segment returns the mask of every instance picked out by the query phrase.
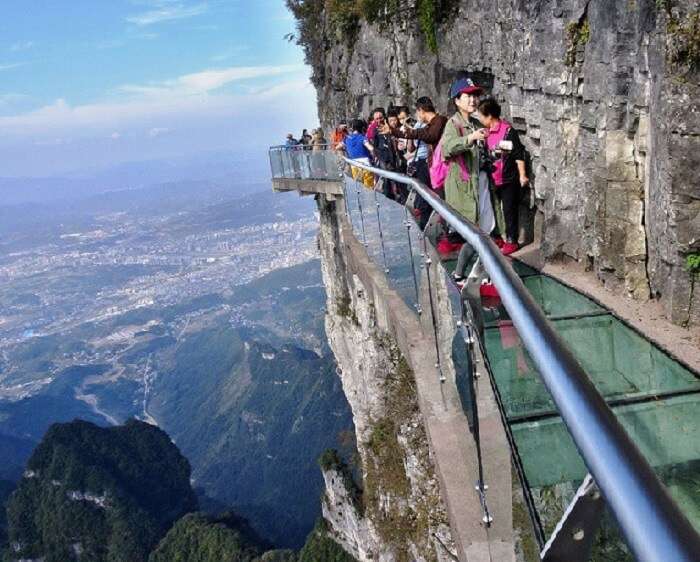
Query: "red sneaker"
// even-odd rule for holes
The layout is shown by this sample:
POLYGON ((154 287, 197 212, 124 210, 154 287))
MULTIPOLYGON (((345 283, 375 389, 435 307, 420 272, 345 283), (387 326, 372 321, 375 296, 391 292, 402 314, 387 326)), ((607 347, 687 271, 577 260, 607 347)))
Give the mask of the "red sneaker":
POLYGON ((514 253, 515 252, 519 249, 519 245, 517 243, 513 243, 505 242, 501 248, 501 253, 506 256, 507 256, 514 253))
POLYGON ((499 298, 498 292, 495 286, 490 282, 485 282, 480 285, 480 296, 483 297, 499 298))
POLYGON ((503 247, 505 243, 503 239, 499 237, 492 237, 492 240, 496 245, 499 249, 503 247))
POLYGON ((442 255, 444 255, 459 251, 461 248, 463 243, 458 243, 450 242, 447 237, 443 237, 438 240, 436 250, 442 255))

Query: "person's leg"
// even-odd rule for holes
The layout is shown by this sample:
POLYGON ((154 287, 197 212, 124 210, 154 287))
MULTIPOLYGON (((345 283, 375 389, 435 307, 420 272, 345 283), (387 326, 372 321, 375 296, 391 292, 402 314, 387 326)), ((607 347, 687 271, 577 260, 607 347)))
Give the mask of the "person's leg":
POLYGON ((397 201, 403 205, 405 205, 408 197, 408 189, 406 184, 396 182, 397 196, 397 201))
POLYGON ((464 243, 459 253, 457 262, 455 270, 453 273, 453 278, 460 279, 465 277, 466 271, 467 266, 474 255, 475 251, 473 247, 467 243, 464 243))
MULTIPOLYGON (((384 196, 390 199, 395 199, 395 182, 386 178, 382 178, 382 192, 384 196)), ((389 171, 394 171, 393 166, 387 163, 381 163, 380 166, 381 169, 389 171)))
MULTIPOLYGON (((421 197, 417 193, 415 204, 415 208, 420 211, 419 226, 421 230, 424 230, 433 208, 421 197)), ((431 186, 428 163, 425 159, 416 161, 416 173, 415 178, 426 186, 430 188, 431 186)))
POLYGON ((505 222, 507 242, 517 244, 519 236, 519 227, 518 223, 519 215, 519 207, 521 188, 517 183, 510 183, 502 186, 497 190, 502 202, 505 222))
POLYGON ((479 193, 478 197, 479 205, 479 228, 487 234, 491 234, 496 225, 495 215, 491 200, 491 195, 490 180, 488 174, 484 171, 479 171, 478 184, 479 193))

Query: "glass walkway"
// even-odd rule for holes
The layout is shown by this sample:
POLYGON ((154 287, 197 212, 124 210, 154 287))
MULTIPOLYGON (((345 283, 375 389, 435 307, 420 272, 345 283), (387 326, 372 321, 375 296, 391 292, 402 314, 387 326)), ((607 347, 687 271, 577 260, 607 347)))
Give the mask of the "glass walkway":
MULTIPOLYGON (((549 318, 558 334, 563 338, 676 501, 699 531, 700 528, 700 378, 589 298, 551 278, 522 268, 523 282, 549 318)), ((553 404, 529 356, 504 310, 499 306, 483 308, 485 323, 483 342, 490 372, 496 386, 522 468, 522 474, 544 536, 548 539, 588 471, 553 404)), ((592 560, 620 561, 621 552, 611 546, 609 538, 592 560)))
MULTIPOLYGON (((700 532, 700 375, 674 359, 594 300, 517 260, 512 260, 513 268, 554 329, 568 347, 695 529, 700 532)), ((512 321, 499 299, 478 299, 459 289, 451 280, 457 257, 452 255, 441 258, 441 273, 454 316, 453 334, 461 333, 464 306, 480 327, 476 338, 501 409, 501 415, 509 435, 513 458, 540 547, 551 537, 589 471, 581 457, 512 321)), ((408 209, 344 176, 344 196, 348 219, 358 240, 364 244, 372 261, 385 271, 391 285, 417 314, 421 313, 419 292, 426 281, 426 257, 437 254, 428 247, 437 245, 429 225, 423 237, 417 228, 408 209)), ((606 514, 597 534, 590 560, 613 562, 634 560, 617 530, 613 518, 606 514)), ((464 408, 471 422, 474 415, 472 391, 462 378, 469 375, 468 358, 461 345, 453 344, 450 351, 464 408)))
MULTIPOLYGON (((535 300, 579 361, 682 509, 700 532, 700 376, 681 364, 592 299, 517 260, 513 260, 512 265, 535 300)), ((525 493, 530 495, 534 522, 545 541, 549 538, 588 471, 501 302, 482 300, 478 305, 483 324, 482 349, 514 443, 513 454, 519 457, 525 493)), ((420 285, 419 269, 424 250, 415 228, 406 230, 410 215, 399 205, 347 178, 345 188, 349 213, 356 235, 377 265, 384 268, 392 285, 410 306, 416 306, 413 270, 420 285)), ((608 516, 601 531, 591 560, 613 562, 633 559, 625 550, 608 516)), ((446 280, 450 280, 457 260, 442 260, 446 280)), ((470 404, 464 404, 467 414, 471 417, 470 404)))

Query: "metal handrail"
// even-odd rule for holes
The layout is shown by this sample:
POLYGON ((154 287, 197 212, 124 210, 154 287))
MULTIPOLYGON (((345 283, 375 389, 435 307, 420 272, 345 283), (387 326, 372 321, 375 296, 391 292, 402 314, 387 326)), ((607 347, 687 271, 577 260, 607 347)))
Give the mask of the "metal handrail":
POLYGON ((413 178, 367 165, 342 156, 346 163, 411 187, 457 232, 471 245, 478 254, 535 365, 582 457, 617 521, 634 555, 642 562, 698 562, 700 558, 700 537, 688 519, 675 503, 648 463, 573 355, 553 329, 525 286, 488 235, 469 222, 425 185, 413 178))

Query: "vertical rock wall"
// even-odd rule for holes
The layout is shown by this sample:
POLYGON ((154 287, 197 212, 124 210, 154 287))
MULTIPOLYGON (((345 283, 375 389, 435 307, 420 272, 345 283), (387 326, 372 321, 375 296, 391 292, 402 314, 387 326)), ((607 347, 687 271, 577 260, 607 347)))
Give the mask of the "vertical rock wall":
POLYGON ((373 106, 413 102, 418 95, 430 95, 444 112, 454 110, 448 107, 448 87, 455 77, 469 72, 503 102, 507 117, 520 132, 531 157, 530 166, 534 189, 529 202, 537 211, 537 229, 546 259, 571 258, 586 263, 607 286, 637 299, 660 298, 670 319, 677 323, 700 322, 700 297, 691 302, 691 277, 684 268, 685 256, 700 251, 700 190, 697 173, 700 156, 700 124, 698 71, 668 62, 667 45, 679 45, 688 39, 679 32, 700 9, 698 0, 454 0, 456 11, 437 28, 437 52, 431 52, 417 23, 400 14, 383 24, 362 23, 356 31, 340 31, 332 17, 319 17, 312 35, 304 44, 313 67, 321 122, 329 128, 342 117, 366 116, 373 106))
POLYGON ((356 431, 363 492, 359 496, 351 489, 353 484, 344 473, 331 467, 325 469, 326 494, 323 503, 323 513, 330 526, 334 539, 359 560, 379 562, 448 561, 454 548, 417 401, 413 374, 387 331, 378 324, 373 296, 349 267, 335 212, 335 204, 319 196, 320 217, 319 246, 322 259, 322 272, 327 294, 326 332, 337 361, 342 384, 352 410, 356 431))

